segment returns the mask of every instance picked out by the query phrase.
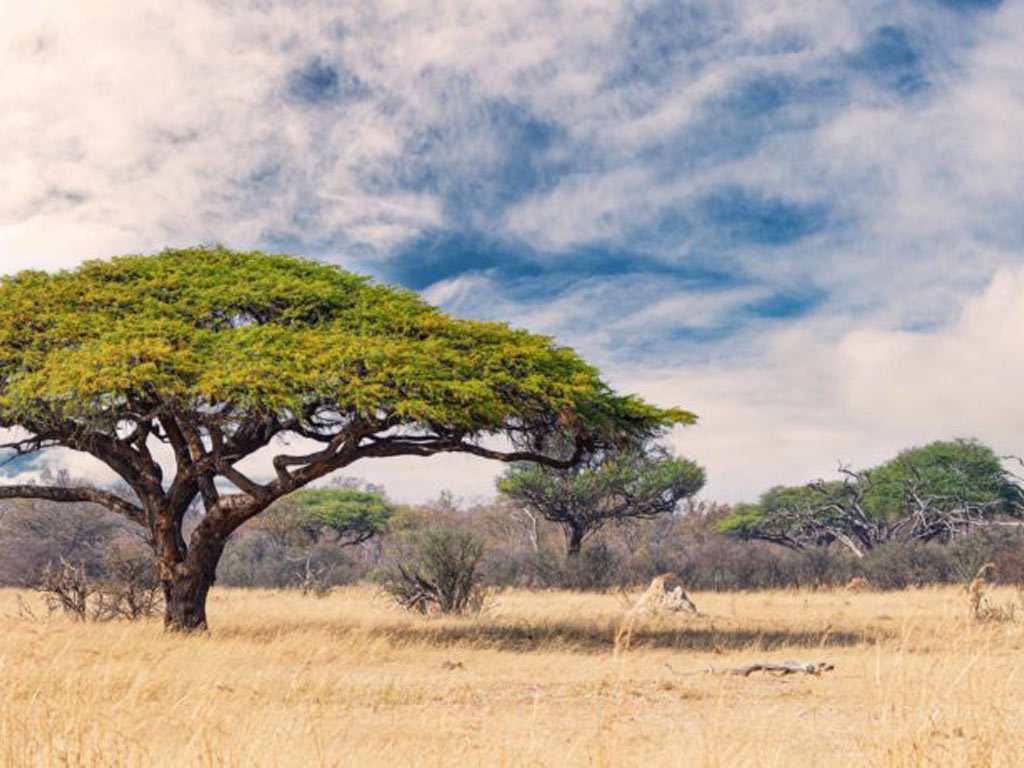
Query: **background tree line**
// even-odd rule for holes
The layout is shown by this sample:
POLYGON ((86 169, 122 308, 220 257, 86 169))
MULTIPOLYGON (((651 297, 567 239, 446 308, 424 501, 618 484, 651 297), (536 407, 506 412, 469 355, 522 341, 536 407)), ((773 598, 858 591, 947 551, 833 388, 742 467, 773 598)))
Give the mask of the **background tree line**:
MULTIPOLYGON (((400 585, 402 568, 413 586, 402 598, 413 603, 422 592, 412 571, 423 566, 423 556, 473 559, 473 580, 492 587, 606 589, 645 583, 662 572, 675 571, 694 589, 727 590, 790 587, 840 586, 859 576, 881 589, 968 580, 984 562, 994 562, 999 581, 1024 583, 1024 535, 1020 527, 1020 489, 1015 477, 989 448, 973 441, 951 441, 912 449, 877 467, 863 471, 841 470, 839 479, 770 489, 756 503, 730 507, 692 496, 704 480, 700 468, 653 445, 646 452, 585 463, 567 473, 514 466, 498 481, 502 494, 491 500, 467 501, 445 494, 427 504, 401 505, 390 502, 385 489, 346 479, 290 495, 242 528, 227 545, 218 570, 218 583, 242 587, 301 588, 312 593, 361 580, 400 585), (581 523, 567 518, 575 508, 591 527, 582 538, 576 533, 581 523)), ((47 566, 62 560, 79 564, 94 578, 108 577, 121 559, 148 556, 141 530, 99 506, 85 503, 59 505, 39 500, 6 501, 0 511, 0 582, 23 587, 37 582, 47 566)), ((194 509, 185 529, 199 518, 194 509)))

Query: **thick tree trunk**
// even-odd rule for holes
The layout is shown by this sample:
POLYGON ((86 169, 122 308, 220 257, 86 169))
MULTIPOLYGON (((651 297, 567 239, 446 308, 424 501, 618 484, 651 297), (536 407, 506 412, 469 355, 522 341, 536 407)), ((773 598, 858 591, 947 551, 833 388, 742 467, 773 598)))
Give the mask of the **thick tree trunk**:
POLYGON ((581 552, 582 543, 585 535, 585 531, 582 527, 574 526, 569 526, 566 528, 567 546, 567 556, 573 560, 578 559, 581 552))
POLYGON ((208 593, 215 581, 217 565, 223 548, 223 541, 202 541, 194 544, 184 562, 165 570, 162 578, 165 600, 165 630, 175 632, 186 632, 205 631, 207 627, 206 604, 208 593))
POLYGON ((164 622, 166 630, 174 632, 189 632, 207 630, 206 603, 208 592, 214 581, 214 576, 204 573, 180 575, 173 580, 164 582, 165 610, 164 622))

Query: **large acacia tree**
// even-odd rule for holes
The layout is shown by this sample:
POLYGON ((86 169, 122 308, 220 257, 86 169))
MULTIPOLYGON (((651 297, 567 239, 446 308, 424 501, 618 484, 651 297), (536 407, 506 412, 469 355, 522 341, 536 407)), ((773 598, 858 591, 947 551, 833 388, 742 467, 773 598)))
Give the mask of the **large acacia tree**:
POLYGON ((497 324, 456 320, 423 303, 414 293, 378 284, 328 265, 289 256, 234 252, 221 248, 199 248, 89 262, 70 272, 25 271, 0 281, 0 427, 10 429, 9 448, 22 455, 57 447, 90 454, 111 469, 133 493, 64 484, 0 486, 0 497, 99 503, 143 527, 151 538, 166 599, 165 626, 187 631, 206 627, 206 600, 225 543, 234 530, 282 497, 330 473, 363 459, 459 452, 499 460, 570 466, 600 446, 641 440, 694 416, 682 410, 657 408, 634 396, 615 394, 577 354, 547 338, 497 324), (184 515, 198 497, 203 517, 185 541, 184 515), (242 461, 262 451, 269 474, 247 471, 242 461))

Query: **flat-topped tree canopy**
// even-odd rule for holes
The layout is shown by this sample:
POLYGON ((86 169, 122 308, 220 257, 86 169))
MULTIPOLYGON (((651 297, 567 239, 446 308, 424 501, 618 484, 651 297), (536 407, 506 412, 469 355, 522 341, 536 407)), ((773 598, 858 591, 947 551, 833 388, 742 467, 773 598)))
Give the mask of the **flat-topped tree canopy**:
POLYGON ((988 446, 974 440, 958 439, 905 449, 895 457, 875 467, 859 471, 840 466, 841 479, 827 482, 820 480, 800 486, 777 486, 763 493, 757 503, 737 505, 730 516, 718 522, 718 531, 743 538, 764 540, 797 550, 839 542, 858 558, 878 546, 894 540, 949 541, 980 526, 1020 521, 1024 516, 1024 496, 1019 479, 1006 469, 1001 458, 988 446))
POLYGON ((634 396, 616 394, 590 365, 552 339, 499 324, 455 319, 426 304, 411 291, 379 284, 333 266, 297 257, 203 247, 88 262, 76 269, 54 273, 28 271, 0 279, 0 425, 28 433, 8 446, 23 454, 59 445, 88 453, 103 461, 135 491, 137 499, 124 499, 96 489, 0 486, 0 497, 28 496, 100 502, 148 527, 160 558, 171 625, 190 623, 170 616, 176 574, 213 567, 228 534, 279 497, 362 458, 462 452, 505 461, 533 461, 563 467, 604 446, 638 442, 696 418, 686 410, 657 408, 634 396), (263 481, 240 472, 238 462, 267 446, 279 435, 301 436, 322 446, 305 456, 282 453, 273 458, 274 477, 263 481), (198 494, 207 512, 187 544, 182 538, 180 519, 198 494), (175 458, 174 477, 167 477, 151 450, 158 442, 170 445, 175 458), (240 492, 223 495, 217 477, 230 481, 240 492))

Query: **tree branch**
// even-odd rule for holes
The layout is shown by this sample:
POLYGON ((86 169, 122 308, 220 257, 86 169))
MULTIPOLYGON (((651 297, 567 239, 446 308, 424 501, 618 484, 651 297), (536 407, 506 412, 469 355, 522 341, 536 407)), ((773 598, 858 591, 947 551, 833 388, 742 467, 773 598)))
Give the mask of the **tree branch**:
POLYGON ((573 455, 567 459, 559 459, 532 451, 518 451, 506 452, 494 450, 453 438, 437 438, 432 441, 419 438, 394 438, 372 439, 371 443, 360 448, 358 458, 369 456, 379 457, 404 455, 419 456, 429 456, 449 452, 465 453, 507 463, 530 462, 558 469, 567 469, 575 465, 584 454, 584 446, 577 440, 573 455))
POLYGON ((141 508, 111 493, 92 488, 74 488, 54 486, 20 485, 0 486, 0 499, 33 498, 65 503, 85 502, 99 504, 130 520, 148 528, 147 517, 141 508))

